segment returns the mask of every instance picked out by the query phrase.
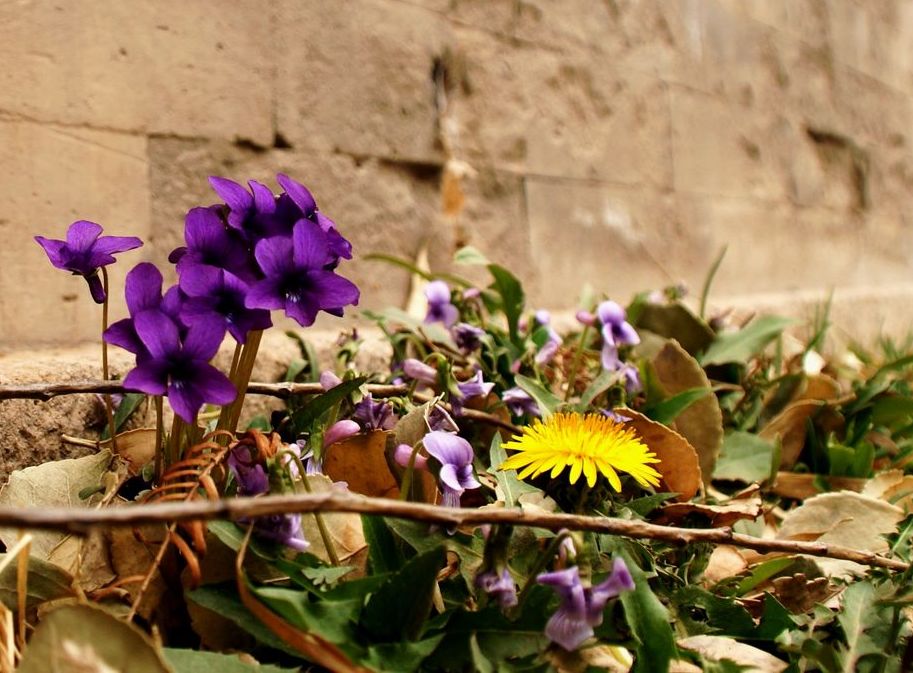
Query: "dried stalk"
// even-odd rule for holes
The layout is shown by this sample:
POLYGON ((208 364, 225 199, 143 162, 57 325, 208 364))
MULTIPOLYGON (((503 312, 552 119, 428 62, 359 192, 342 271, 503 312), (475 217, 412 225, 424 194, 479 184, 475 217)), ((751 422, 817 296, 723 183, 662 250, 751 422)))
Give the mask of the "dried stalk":
POLYGON ((59 530, 83 534, 96 527, 137 526, 141 524, 197 520, 238 519, 289 513, 344 512, 377 515, 440 524, 449 527, 488 524, 522 525, 557 531, 563 529, 589 531, 640 539, 655 539, 677 544, 701 542, 724 544, 766 552, 780 552, 832 558, 900 571, 907 570, 910 564, 871 552, 818 542, 763 539, 733 532, 732 528, 686 529, 608 517, 598 517, 559 513, 534 512, 517 509, 459 509, 331 491, 317 494, 304 494, 141 505, 100 510, 72 508, 28 508, 0 507, 0 527, 59 530))

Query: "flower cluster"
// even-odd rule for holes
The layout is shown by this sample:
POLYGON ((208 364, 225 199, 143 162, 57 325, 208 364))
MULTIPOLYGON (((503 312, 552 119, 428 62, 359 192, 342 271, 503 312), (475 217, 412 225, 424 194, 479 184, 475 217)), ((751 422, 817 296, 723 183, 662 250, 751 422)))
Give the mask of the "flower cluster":
POLYGON ((126 292, 130 317, 111 326, 104 335, 106 342, 122 346, 136 355, 136 368, 125 378, 126 387, 155 395, 167 395, 177 415, 192 423, 203 403, 230 404, 236 392, 227 378, 208 364, 227 333, 243 345, 251 334, 271 327, 270 310, 280 309, 303 326, 311 325, 320 311, 341 316, 345 307, 359 302, 359 291, 351 281, 335 273, 340 260, 352 258, 351 244, 337 232, 335 224, 320 211, 308 189, 281 173, 277 178, 284 191, 277 197, 263 184, 250 180, 248 189, 226 178, 210 177, 210 183, 225 204, 190 209, 185 220, 185 245, 172 252, 168 260, 175 264, 179 282, 162 295, 162 274, 151 264, 141 264, 128 274, 126 292))

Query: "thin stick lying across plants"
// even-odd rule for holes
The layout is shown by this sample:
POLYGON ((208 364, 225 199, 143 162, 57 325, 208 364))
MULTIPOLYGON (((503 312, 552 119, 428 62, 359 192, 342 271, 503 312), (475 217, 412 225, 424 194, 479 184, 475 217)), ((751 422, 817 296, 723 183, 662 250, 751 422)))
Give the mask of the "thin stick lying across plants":
POLYGON ((766 552, 781 552, 833 558, 900 571, 907 570, 910 564, 871 552, 818 542, 763 539, 733 532, 731 528, 686 529, 615 518, 526 511, 518 509, 459 509, 331 491, 322 493, 272 496, 140 505, 105 509, 0 507, 0 526, 30 529, 49 529, 83 534, 93 527, 135 526, 143 524, 195 520, 234 519, 289 513, 344 512, 377 515, 452 526, 490 524, 522 525, 557 531, 562 529, 591 531, 639 539, 655 539, 677 544, 704 542, 724 544, 766 552))

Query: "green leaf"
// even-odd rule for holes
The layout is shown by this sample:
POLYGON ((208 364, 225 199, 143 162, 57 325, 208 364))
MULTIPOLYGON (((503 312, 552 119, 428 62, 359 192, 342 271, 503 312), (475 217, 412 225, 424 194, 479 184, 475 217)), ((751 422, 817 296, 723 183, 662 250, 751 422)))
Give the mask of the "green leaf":
MULTIPOLYGON (((29 557, 26 605, 30 610, 45 602, 72 596, 73 577, 62 569, 51 563, 35 557, 29 557)), ((0 563, 8 564, 0 573, 0 600, 9 610, 16 610, 18 606, 17 589, 17 564, 15 559, 9 560, 7 554, 0 554, 0 563)))
POLYGON ((129 671, 133 673, 171 673, 171 669, 152 640, 137 628, 118 619, 103 609, 89 605, 70 605, 54 609, 42 618, 30 640, 17 670, 21 673, 47 673, 51 671, 129 671))
POLYGON ((677 340, 682 347, 693 356, 706 348, 715 338, 715 334, 705 321, 698 317, 680 302, 664 305, 645 302, 638 307, 638 313, 634 325, 640 329, 645 329, 664 337, 677 340))
MULTIPOLYGON (((469 536, 459 533, 445 536, 442 532, 430 533, 428 524, 394 519, 386 519, 387 523, 391 530, 399 536, 408 544, 419 553, 427 552, 442 547, 456 554, 460 559, 459 570, 467 585, 471 585, 474 580, 476 572, 483 562, 485 541, 480 535, 469 536)), ((520 573, 514 572, 515 578, 521 582, 525 581, 525 576, 520 573)))
POLYGON ((507 319, 510 337, 514 344, 520 345, 518 326, 519 319, 524 309, 525 297, 522 286, 517 278, 507 270, 497 264, 489 264, 487 268, 493 277, 494 281, 491 287, 500 295, 502 308, 507 319))
POLYGON ((796 621, 786 608, 771 594, 765 592, 760 622, 752 638, 758 640, 774 641, 782 632, 796 627, 796 621))
POLYGON ((375 670, 384 673, 401 673, 409 671, 420 671, 422 663, 437 647, 445 635, 440 634, 429 638, 414 642, 383 643, 369 647, 367 656, 363 659, 363 663, 375 670))
POLYGON ((464 246, 454 254, 454 264, 476 266, 486 266, 491 263, 482 252, 472 246, 464 246))
POLYGON ((465 287, 471 286, 472 282, 466 279, 452 274, 440 273, 431 273, 421 269, 411 262, 405 259, 391 255, 379 253, 371 253, 361 258, 368 261, 382 261, 404 269, 429 281, 435 280, 436 278, 445 279, 453 284, 465 287))
POLYGON ((852 673, 858 670, 859 660, 864 656, 882 653, 882 649, 866 632, 872 627, 877 616, 874 587, 867 581, 861 581, 850 585, 844 592, 841 609, 837 616, 837 620, 844 632, 846 646, 838 648, 838 654, 844 673, 852 673))
POLYGON ((669 670, 670 662, 678 656, 668 611, 654 594, 643 571, 627 554, 622 554, 635 583, 635 590, 621 593, 620 600, 624 608, 626 619, 631 630, 638 642, 636 648, 636 657, 632 673, 661 673, 669 670))
POLYGON ((656 422, 669 425, 685 410, 698 401, 712 393, 712 389, 705 387, 697 387, 688 389, 644 409, 643 413, 656 422))
POLYGON ((532 397, 538 406, 543 419, 547 418, 551 415, 563 404, 562 400, 540 384, 535 380, 525 376, 518 374, 515 377, 515 381, 518 386, 532 397))
POLYGON ((495 669, 491 662, 486 658, 479 645, 478 638, 476 633, 472 633, 469 640, 470 649, 474 670, 478 673, 495 673, 495 669))
MULTIPOLYGON (((146 398, 145 393, 125 393, 114 414, 114 421, 116 430, 119 431, 124 424, 146 398)), ((110 438, 110 428, 107 423, 100 435, 101 442, 110 438)))
POLYGON ((748 483, 765 480, 770 474, 775 445, 771 442, 751 433, 736 431, 727 435, 724 439, 713 477, 717 479, 740 481, 748 483))
POLYGON ((341 383, 328 391, 317 396, 292 414, 291 419, 292 426, 296 433, 307 431, 321 416, 356 390, 367 381, 367 377, 359 377, 341 383))
POLYGON ((616 383, 619 379, 619 372, 608 370, 603 370, 588 386, 582 395, 579 403, 577 406, 577 410, 582 413, 587 411, 594 400, 600 394, 616 383))
POLYGON ((739 331, 734 333, 719 335, 699 359, 702 365, 723 364, 731 362, 743 363, 760 352, 772 341, 779 336, 786 327, 796 321, 791 319, 774 316, 763 316, 756 319, 739 331))
POLYGON ((414 641, 419 637, 432 606, 432 596, 437 583, 436 576, 445 563, 446 556, 442 546, 418 555, 409 561, 376 592, 371 597, 365 607, 362 617, 362 624, 379 639, 391 641, 406 638, 414 641))
POLYGON ((795 558, 783 557, 763 562, 754 567, 750 574, 740 581, 735 590, 735 595, 742 596, 751 591, 764 582, 783 571, 795 563, 795 558))
POLYGON ((696 585, 686 585, 675 592, 671 599, 677 610, 677 619, 688 631, 689 635, 705 634, 709 633, 743 638, 751 636, 755 630, 755 624, 748 612, 729 598, 721 598, 696 585), (701 621, 692 617, 691 613, 695 607, 700 608, 707 621, 701 621))
POLYGON ((250 664, 242 661, 239 655, 219 653, 178 648, 164 648, 163 652, 167 662, 176 673, 290 673, 299 669, 281 668, 273 665, 257 664, 250 664))
POLYGON ((890 425, 899 421, 908 421, 913 414, 913 397, 888 395, 883 395, 876 400, 872 406, 872 420, 875 425, 890 425))
POLYGON ((265 586, 266 587, 252 587, 252 591, 261 601, 294 626, 304 631, 316 633, 328 641, 342 646, 355 645, 357 641, 354 629, 354 625, 363 602, 359 599, 346 601, 311 601, 311 594, 304 590, 265 586))
POLYGON ((525 493, 538 492, 538 489, 520 480, 517 476, 517 470, 498 470, 499 466, 507 459, 506 451, 502 447, 501 438, 499 432, 493 435, 490 451, 490 467, 488 471, 497 481, 496 495, 499 500, 503 500, 506 508, 512 508, 518 505, 519 496, 525 493))
POLYGON ((370 567, 372 573, 385 573, 397 571, 403 565, 403 558, 389 529, 384 519, 379 516, 362 515, 362 526, 366 542, 368 546, 370 567))

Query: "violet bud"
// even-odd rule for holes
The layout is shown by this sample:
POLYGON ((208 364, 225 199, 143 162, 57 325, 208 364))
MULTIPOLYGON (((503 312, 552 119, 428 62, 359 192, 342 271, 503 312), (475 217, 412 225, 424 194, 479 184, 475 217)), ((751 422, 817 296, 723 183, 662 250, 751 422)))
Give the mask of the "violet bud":
POLYGON ((323 439, 323 447, 325 448, 333 444, 354 436, 360 433, 361 427, 354 421, 346 419, 338 421, 331 426, 325 431, 323 439))
POLYGON ((596 321, 596 316, 588 311, 584 310, 579 310, 576 314, 576 318, 578 322, 585 326, 591 326, 595 325, 596 321))
POLYGON ((402 370, 406 376, 417 381, 433 386, 437 383, 438 373, 436 369, 414 358, 408 358, 402 362, 402 370))
MULTIPOLYGON (((408 468, 409 464, 412 459, 414 448, 406 444, 399 444, 394 451, 394 459, 397 464, 404 468, 408 468)), ((413 467, 417 470, 427 470, 428 459, 419 453, 415 453, 413 467)))
POLYGON ((326 370, 320 373, 319 380, 320 386, 324 391, 328 391, 342 383, 342 379, 333 372, 329 370, 326 370))

